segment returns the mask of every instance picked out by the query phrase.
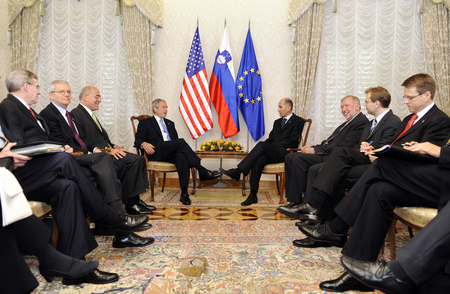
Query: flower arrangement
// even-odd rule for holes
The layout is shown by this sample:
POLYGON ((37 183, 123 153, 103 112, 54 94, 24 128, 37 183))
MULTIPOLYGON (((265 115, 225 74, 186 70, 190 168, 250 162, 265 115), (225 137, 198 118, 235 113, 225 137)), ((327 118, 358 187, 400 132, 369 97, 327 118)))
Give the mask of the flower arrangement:
POLYGON ((228 152, 237 151, 243 151, 244 147, 240 144, 235 142, 220 140, 212 140, 210 141, 206 141, 201 144, 202 145, 198 147, 199 150, 208 151, 230 151, 228 152))

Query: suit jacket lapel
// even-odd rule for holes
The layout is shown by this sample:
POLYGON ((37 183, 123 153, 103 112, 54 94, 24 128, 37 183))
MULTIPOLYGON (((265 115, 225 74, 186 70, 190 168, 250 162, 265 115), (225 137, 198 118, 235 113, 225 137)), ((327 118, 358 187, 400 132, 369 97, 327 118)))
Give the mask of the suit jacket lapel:
POLYGON ((367 138, 368 139, 374 136, 375 133, 379 131, 383 127, 385 123, 387 118, 392 114, 392 111, 390 109, 389 112, 387 112, 381 120, 381 121, 378 122, 374 130, 373 131, 367 138))
POLYGON ((161 131, 159 124, 159 123, 154 116, 152 116, 150 121, 153 125, 153 126, 157 133, 161 138, 162 139, 164 140, 164 138, 161 131))
POLYGON ((51 103, 49 105, 52 110, 53 110, 57 118, 63 126, 63 130, 60 131, 67 133, 75 140, 76 140, 75 134, 73 132, 69 125, 65 119, 56 107, 51 103))
POLYGON ((105 131, 104 130, 103 126, 102 126, 99 121, 99 124, 102 130, 99 129, 93 118, 86 110, 80 103, 77 108, 81 110, 81 112, 85 115, 87 119, 92 125, 95 129, 97 131, 108 141, 109 139, 105 131))
POLYGON ((294 113, 286 123, 284 127, 281 127, 282 121, 282 117, 279 121, 279 124, 280 130, 278 131, 282 132, 287 129, 290 123, 292 123, 293 120, 295 116, 295 115, 294 113))
MULTIPOLYGON (((422 118, 416 121, 414 125, 403 134, 402 137, 405 136, 409 134, 418 128, 424 123, 435 113, 437 109, 436 105, 434 105, 422 118)), ((403 127, 402 130, 404 129, 403 127)))
MULTIPOLYGON (((31 113, 30 110, 25 107, 14 95, 10 94, 8 94, 7 99, 9 99, 16 104, 20 111, 23 112, 26 117, 31 121, 40 127, 36 120, 31 113)), ((35 115, 37 114, 35 111, 35 115)))

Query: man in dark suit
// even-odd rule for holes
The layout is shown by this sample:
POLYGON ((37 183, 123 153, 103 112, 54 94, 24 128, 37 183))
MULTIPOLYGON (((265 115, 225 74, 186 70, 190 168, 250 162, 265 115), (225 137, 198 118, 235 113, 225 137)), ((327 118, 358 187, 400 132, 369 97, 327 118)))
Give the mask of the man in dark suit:
MULTIPOLYGON (((397 259, 390 262, 383 261, 379 262, 365 261, 352 258, 344 255, 341 259, 343 265, 350 275, 354 277, 359 281, 370 287, 389 293, 448 293, 450 278, 450 266, 449 262, 450 256, 450 209, 450 203, 447 203, 443 209, 439 211, 438 215, 409 241, 404 246, 397 250, 397 259)), ((442 165, 444 160, 443 154, 449 152, 449 148, 442 148, 441 153, 442 165)), ((445 158, 448 166, 450 157, 446 155, 445 158)))
MULTIPOLYGON (((86 136, 85 128, 81 122, 85 120, 83 115, 83 120, 73 117, 68 113, 67 108, 71 101, 71 91, 70 86, 66 81, 56 80, 51 83, 49 89, 49 94, 51 102, 40 114, 45 120, 49 126, 50 134, 50 138, 54 141, 59 142, 72 147, 75 151, 90 152, 95 153, 76 157, 81 165, 93 170, 97 180, 101 192, 111 204, 124 212, 122 202, 124 203, 126 212, 130 214, 151 214, 155 207, 149 206, 139 199, 139 194, 144 193, 148 187, 148 182, 145 159, 142 156, 131 154, 124 156, 124 149, 108 149, 112 151, 110 158, 102 160, 101 163, 109 165, 99 168, 94 168, 100 165, 93 166, 92 161, 98 156, 102 149, 109 145, 97 144, 98 140, 90 140, 86 136), (112 179, 113 185, 108 181, 101 181, 101 179, 112 179), (87 151, 82 148, 83 142, 87 148, 87 151), (117 174, 113 171, 116 170, 117 174)), ((98 99, 93 96, 85 99, 93 100, 98 99)))
POLYGON ((299 204, 303 202, 303 195, 306 191, 306 187, 309 168, 314 165, 325 161, 334 148, 341 147, 346 147, 355 148, 357 147, 363 130, 368 120, 360 111, 360 102, 358 98, 354 96, 346 96, 341 101, 341 111, 346 121, 337 128, 328 139, 324 140, 321 144, 310 147, 304 145, 300 153, 291 153, 286 156, 285 161, 286 185, 286 193, 288 205, 278 207, 278 211, 289 216, 291 209, 299 204))
MULTIPOLYGON (((79 258, 94 249, 97 245, 86 223, 85 212, 90 215, 93 220, 98 220, 112 230, 132 230, 147 224, 148 216, 130 216, 125 213, 119 213, 114 209, 108 207, 100 194, 80 168, 74 156, 67 153, 60 153, 27 159, 23 167, 16 169, 14 173, 24 190, 25 194, 29 200, 43 201, 52 204, 53 214, 57 224, 60 238, 60 245, 68 255, 79 258), (107 224, 117 222, 124 224, 123 226, 112 226, 107 224)), ((37 141, 50 141, 47 132, 48 128, 44 120, 30 108, 31 104, 36 103, 39 92, 39 85, 35 74, 25 70, 16 70, 9 74, 6 83, 9 93, 0 105, 0 123, 3 134, 9 141, 16 142, 20 145, 37 141), (20 139, 15 138, 17 133, 20 139), (28 140, 32 137, 34 141, 28 140)), ((114 237, 113 246, 142 246, 153 242, 153 238, 143 238, 133 233, 125 234, 120 232, 114 237)), ((14 153, 9 151, 9 156, 18 157, 14 153)))
POLYGON ((173 163, 176 165, 181 191, 181 196, 180 200, 184 206, 192 204, 187 191, 189 179, 189 171, 190 167, 195 167, 199 173, 201 181, 205 181, 214 179, 220 176, 221 172, 208 170, 200 164, 200 159, 191 148, 184 140, 179 138, 173 121, 166 119, 167 111, 167 102, 161 99, 157 99, 152 102, 152 108, 154 116, 139 122, 138 128, 136 135, 135 146, 142 149, 146 152, 149 160, 154 161, 165 161, 173 163))
POLYGON ((285 157, 288 153, 287 148, 297 148, 303 130, 304 120, 293 113, 292 114, 293 105, 292 100, 288 98, 284 98, 279 101, 278 110, 280 117, 274 123, 268 139, 263 142, 259 142, 243 160, 239 164, 237 168, 228 170, 221 169, 222 173, 226 174, 236 181, 239 181, 240 174, 248 175, 251 170, 250 185, 251 193, 245 201, 240 204, 243 206, 247 206, 257 202, 257 194, 259 187, 259 182, 265 165, 272 163, 284 162, 285 157))
MULTIPOLYGON (((367 151, 378 148, 390 143, 394 139, 394 135, 401 121, 389 108, 391 97, 390 93, 383 87, 375 87, 365 90, 366 95, 365 104, 368 113, 374 116, 374 119, 366 124, 360 139, 360 148, 356 149, 345 147, 334 148, 326 162, 316 165, 309 169, 308 179, 315 176, 316 180, 313 183, 313 188, 306 191, 312 191, 309 196, 307 192, 303 203, 294 207, 290 210, 291 216, 297 218, 302 214, 314 219, 319 219, 323 222, 334 219, 334 208, 344 196, 343 180, 350 175, 352 180, 360 177, 367 169, 371 161, 368 155, 367 151), (318 175, 312 175, 317 169, 319 165, 321 169, 318 175)), ((313 247, 317 246, 308 237, 308 240, 295 240, 294 245, 302 247, 313 247)))
MULTIPOLYGON (((393 144, 397 141, 405 143, 405 148, 410 150, 427 154, 436 157, 440 157, 440 165, 384 158, 378 158, 368 169, 334 210, 339 216, 329 223, 317 226, 303 224, 298 227, 305 235, 318 241, 340 246, 345 245, 342 252, 346 256, 366 261, 375 261, 392 221, 394 207, 401 206, 443 207, 450 197, 448 181, 445 181, 448 170, 448 149, 439 147, 446 143, 450 132, 450 118, 435 106, 433 100, 436 87, 434 79, 427 74, 417 74, 410 77, 403 82, 404 90, 404 102, 412 113, 405 118, 395 134, 393 144), (353 227, 349 240, 347 241, 347 232, 349 227, 353 227)), ((320 286, 323 290, 340 291, 368 289, 345 272, 340 277, 334 280, 322 282, 320 286)))

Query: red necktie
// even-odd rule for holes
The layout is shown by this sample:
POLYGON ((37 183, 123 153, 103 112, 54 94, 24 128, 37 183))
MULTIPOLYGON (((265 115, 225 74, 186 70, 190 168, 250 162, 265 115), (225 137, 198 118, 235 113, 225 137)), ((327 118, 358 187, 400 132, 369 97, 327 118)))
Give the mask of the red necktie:
POLYGON ((66 115, 68 119, 69 125, 72 131, 73 132, 76 139, 81 146, 81 148, 85 151, 87 151, 87 147, 83 140, 80 137, 75 127, 70 115, 68 111, 66 111, 66 115))
POLYGON ((37 122, 37 119, 35 115, 33 110, 30 108, 29 109, 31 113, 37 122))
POLYGON ((417 114, 414 114, 410 119, 407 124, 405 128, 391 144, 391 145, 399 139, 405 132, 411 128, 415 121, 418 117, 417 114))

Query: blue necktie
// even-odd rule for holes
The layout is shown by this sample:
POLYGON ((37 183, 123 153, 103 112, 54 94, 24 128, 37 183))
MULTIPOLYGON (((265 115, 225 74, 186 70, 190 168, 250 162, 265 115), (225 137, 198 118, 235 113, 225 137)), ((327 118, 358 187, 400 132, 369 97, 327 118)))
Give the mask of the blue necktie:
POLYGON ((372 123, 372 127, 371 128, 370 133, 371 135, 374 130, 377 124, 377 122, 376 118, 375 118, 372 123))
POLYGON ((287 121, 287 118, 283 118, 282 121, 281 127, 282 129, 285 125, 287 121))
POLYGON ((171 138, 168 132, 167 126, 165 124, 163 118, 160 119, 160 120, 164 133, 167 134, 167 141, 171 141, 171 138))

